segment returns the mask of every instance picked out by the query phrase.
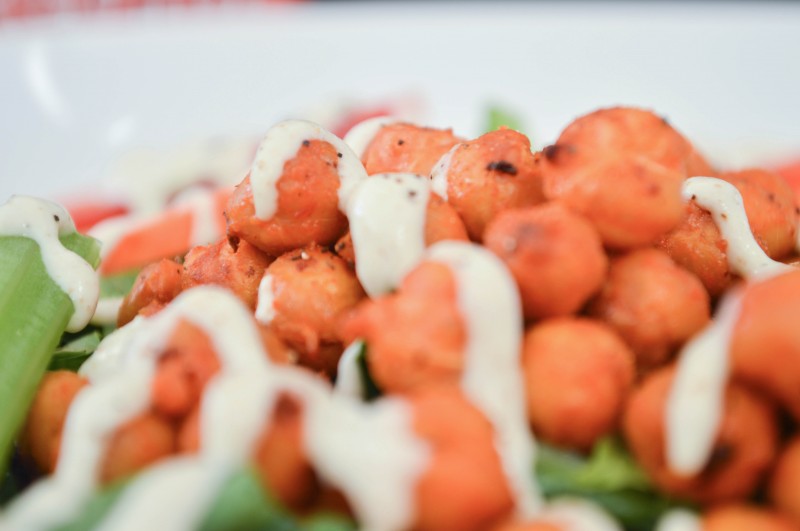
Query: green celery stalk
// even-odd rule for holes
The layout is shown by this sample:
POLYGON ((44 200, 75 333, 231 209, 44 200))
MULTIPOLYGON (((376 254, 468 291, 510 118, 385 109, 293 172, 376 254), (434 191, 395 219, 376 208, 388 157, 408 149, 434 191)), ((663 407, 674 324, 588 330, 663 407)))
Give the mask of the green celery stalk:
MULTIPOLYGON (((30 238, 3 235, 0 239, 0 403, 3 409, 0 419, 0 478, 4 475, 13 442, 24 420, 38 385, 50 361, 51 356, 74 310, 71 300, 48 275, 42 260, 38 244, 30 238)), ((96 267, 99 262, 99 242, 89 237, 75 233, 61 237, 62 244, 96 267)))

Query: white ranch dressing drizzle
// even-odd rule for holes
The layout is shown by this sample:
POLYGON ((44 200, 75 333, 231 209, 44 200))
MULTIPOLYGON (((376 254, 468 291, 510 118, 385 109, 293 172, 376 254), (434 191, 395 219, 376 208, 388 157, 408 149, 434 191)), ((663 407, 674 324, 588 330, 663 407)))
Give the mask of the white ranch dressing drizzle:
POLYGON ((688 510, 682 509, 672 509, 662 515, 657 524, 656 531, 702 531, 702 523, 699 517, 694 513, 688 510))
POLYGON ((384 126, 396 123, 397 120, 388 116, 380 116, 378 117, 370 118, 358 123, 350 129, 344 137, 344 141, 352 150, 359 159, 362 160, 367 149, 377 134, 384 126))
POLYGON ((355 399, 361 399, 365 393, 360 374, 360 369, 358 365, 358 358, 364 345, 364 341, 358 338, 346 348, 341 356, 337 365, 337 375, 334 388, 334 393, 345 395, 355 399))
POLYGON ((520 368, 520 355, 522 331, 521 305, 516 284, 502 262, 489 251, 474 244, 462 242, 439 242, 428 249, 425 260, 445 264, 453 273, 458 292, 458 306, 464 320, 467 333, 467 344, 465 348, 465 368, 461 383, 466 395, 486 416, 495 427, 495 443, 519 516, 526 518, 535 515, 542 505, 541 497, 530 473, 535 459, 535 441, 529 430, 525 409, 524 385, 520 368))
POLYGON ((446 201, 448 198, 448 175, 454 153, 463 144, 457 144, 444 154, 434 166, 430 176, 432 184, 432 190, 446 201))
POLYGON ((723 238, 728 244, 726 252, 729 265, 732 271, 746 279, 761 279, 790 271, 793 267, 771 259, 760 247, 753 236, 744 207, 742 196, 735 186, 723 180, 711 177, 691 177, 684 182, 682 189, 682 196, 685 201, 693 200, 701 207, 709 211, 723 238))
POLYGON ((285 163, 296 156, 304 141, 311 140, 322 140, 332 145, 341 155, 338 161, 338 173, 340 181, 338 193, 340 210, 345 211, 347 199, 353 187, 361 180, 366 178, 367 174, 359 159, 343 141, 317 124, 303 120, 288 120, 277 124, 268 131, 260 144, 251 168, 250 177, 256 217, 267 220, 273 216, 277 209, 277 183, 282 174, 285 163))
POLYGON ((107 297, 99 299, 95 310, 90 322, 91 324, 99 326, 111 325, 115 325, 117 321, 118 313, 124 299, 124 297, 107 297))
POLYGON ((670 469, 679 474, 692 475, 701 471, 711 454, 724 411, 724 399, 729 370, 729 347, 732 333, 740 311, 742 294, 735 290, 724 297, 713 320, 697 335, 685 344, 678 357, 675 377, 668 395, 665 411, 666 460, 670 469))
POLYGON ((621 526, 598 505, 585 499, 569 497, 561 497, 548 502, 543 508, 537 520, 554 524, 564 531, 622 531, 621 526))
POLYGON ((52 280, 72 301, 74 309, 66 328, 69 332, 77 332, 87 325, 94 313, 99 295, 99 277, 95 270, 79 255, 67 249, 61 243, 58 237, 76 232, 73 221, 66 210, 58 204, 26 196, 12 196, 6 203, 0 206, 0 236, 18 236, 30 238, 38 244, 45 269, 52 280))
POLYGON ((376 297, 396 289, 403 277, 415 267, 425 252, 425 226, 427 206, 430 195, 430 182, 424 177, 407 173, 374 175, 356 185, 348 202, 347 212, 356 260, 356 273, 363 288, 370 297, 376 297))
POLYGON ((276 311, 274 307, 275 298, 274 287, 274 279, 271 274, 264 274, 259 284, 257 302, 257 306, 255 312, 255 317, 258 322, 266 325, 270 324, 276 315, 276 311))

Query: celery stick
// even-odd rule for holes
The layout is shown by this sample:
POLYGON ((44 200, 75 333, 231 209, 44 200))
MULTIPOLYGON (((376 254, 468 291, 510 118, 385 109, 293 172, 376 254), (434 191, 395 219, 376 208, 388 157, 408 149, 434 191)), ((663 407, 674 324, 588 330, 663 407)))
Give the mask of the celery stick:
MULTIPOLYGON (((39 382, 49 363, 52 354, 74 310, 71 300, 49 276, 42 261, 38 244, 29 238, 3 235, 0 239, 0 403, 3 409, 0 419, 0 476, 4 474, 9 454, 15 437, 23 422, 39 382)), ((78 254, 95 267, 99 261, 99 243, 94 239, 77 234, 69 234, 61 238, 62 245, 78 254)))

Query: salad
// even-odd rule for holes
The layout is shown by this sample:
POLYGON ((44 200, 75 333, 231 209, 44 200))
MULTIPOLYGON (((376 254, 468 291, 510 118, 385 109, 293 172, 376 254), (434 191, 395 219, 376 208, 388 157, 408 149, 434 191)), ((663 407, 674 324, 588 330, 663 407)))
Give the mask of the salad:
POLYGON ((16 196, 0 208, 1 309, 0 397, 7 406, 0 427, 0 449, 6 466, 0 529, 305 529, 554 531, 800 529, 800 363, 800 338, 794 317, 800 314, 798 198, 792 179, 764 169, 715 169, 673 125, 651 111, 620 107, 594 111, 570 123, 555 143, 535 153, 527 136, 503 124, 474 139, 382 116, 366 119, 338 136, 312 121, 288 120, 272 127, 254 151, 248 173, 233 187, 225 180, 193 188, 155 218, 110 218, 91 230, 112 246, 78 234, 67 210, 53 203, 16 196))

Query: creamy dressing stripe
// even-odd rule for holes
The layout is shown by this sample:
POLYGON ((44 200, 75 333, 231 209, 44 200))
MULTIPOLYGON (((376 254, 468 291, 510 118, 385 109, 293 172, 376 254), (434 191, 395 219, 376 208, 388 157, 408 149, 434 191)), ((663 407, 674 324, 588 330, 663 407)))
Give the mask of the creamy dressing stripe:
POLYGON ((26 237, 35 241, 39 247, 42 261, 48 274, 53 281, 71 300, 74 310, 66 327, 67 331, 78 332, 88 324, 95 311, 99 295, 99 277, 95 270, 81 256, 65 248, 61 243, 58 237, 76 232, 73 222, 66 210, 58 204, 43 200, 25 196, 13 196, 0 207, 0 235, 26 237))
POLYGON ((396 123, 396 119, 386 116, 381 116, 362 121, 354 126, 348 131, 343 140, 352 150, 359 159, 362 160, 367 149, 377 134, 384 126, 396 123))
POLYGON ((463 242, 439 242, 428 249, 426 260, 449 266, 453 273, 458 293, 458 305, 467 333, 467 342, 464 354, 465 366, 461 384, 466 395, 486 416, 495 427, 495 444, 514 499, 518 515, 524 518, 534 516, 542 507, 542 500, 532 475, 535 456, 535 442, 529 428, 525 409, 524 384, 520 364, 522 328, 521 304, 515 282, 501 261, 489 251, 477 245, 463 242))
POLYGON ((348 202, 347 213, 356 261, 356 273, 361 284, 368 295, 374 297, 387 293, 397 288, 404 276, 416 266, 425 252, 425 227, 427 206, 430 195, 430 183, 427 178, 411 174, 376 174, 356 186, 348 202))
POLYGON ((304 141, 317 140, 328 142, 341 154, 338 163, 338 172, 340 181, 338 194, 340 210, 345 211, 347 199, 355 185, 367 176, 361 161, 343 141, 317 124, 303 120, 288 120, 277 124, 269 130, 260 144, 251 168, 250 177, 256 217, 267 220, 273 216, 277 209, 277 183, 282 174, 285 163, 296 156, 304 141))
POLYGON ((684 346, 679 355, 674 381, 668 395, 665 411, 666 460, 669 468, 680 475, 692 475, 700 472, 708 461, 712 452, 717 433, 724 414, 724 399, 729 370, 729 348, 732 333, 740 311, 742 294, 737 290, 725 296, 712 322, 684 346))
POLYGON ((723 238, 728 244, 726 252, 730 268, 735 273, 747 279, 758 279, 776 275, 792 270, 791 266, 772 260, 761 248, 755 240, 748 221, 741 194, 735 186, 721 179, 709 177, 691 177, 684 182, 682 189, 682 196, 685 201, 693 200, 701 207, 709 211, 723 238))
POLYGON ((255 312, 255 317, 257 321, 265 325, 270 324, 276 315, 276 311, 274 307, 275 298, 274 287, 274 277, 266 272, 262 278, 259 284, 257 300, 257 306, 255 312))
POLYGON ((454 146, 444 154, 434 166, 430 176, 433 191, 445 200, 448 200, 448 175, 454 154, 457 149, 463 145, 459 143, 454 146))

